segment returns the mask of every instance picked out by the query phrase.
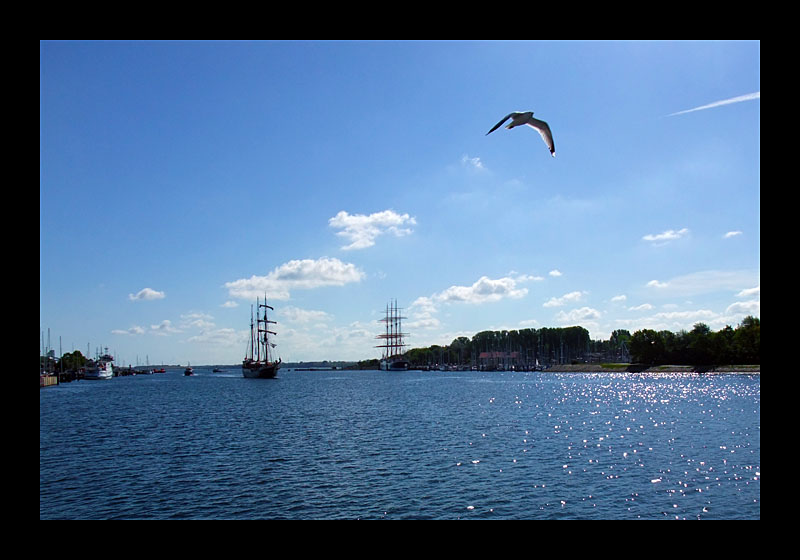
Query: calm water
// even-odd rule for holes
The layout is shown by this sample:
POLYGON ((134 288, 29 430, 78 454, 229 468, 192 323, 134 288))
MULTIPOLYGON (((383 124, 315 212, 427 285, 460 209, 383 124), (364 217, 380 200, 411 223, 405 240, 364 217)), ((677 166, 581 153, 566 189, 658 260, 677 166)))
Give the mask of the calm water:
POLYGON ((756 375, 679 375, 439 372, 299 372, 282 370, 275 380, 245 380, 237 369, 220 374, 199 366, 194 377, 184 377, 180 369, 161 374, 77 382, 40 390, 40 518, 47 519, 622 519, 760 519, 760 377, 756 375))

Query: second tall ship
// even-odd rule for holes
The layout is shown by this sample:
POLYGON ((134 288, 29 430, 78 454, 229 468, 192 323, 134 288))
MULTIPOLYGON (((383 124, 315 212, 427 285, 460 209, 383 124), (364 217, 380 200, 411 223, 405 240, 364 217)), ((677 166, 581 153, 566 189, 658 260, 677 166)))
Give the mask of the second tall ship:
POLYGON ((276 333, 269 330, 268 325, 277 323, 267 319, 267 309, 274 311, 272 307, 267 305, 265 296, 264 305, 257 299, 256 323, 253 322, 253 315, 251 306, 251 336, 249 348, 242 365, 243 377, 248 378, 275 378, 281 364, 281 359, 274 361, 272 353, 276 345, 269 341, 269 335, 276 335, 276 333))
POLYGON ((396 301, 387 305, 385 318, 379 321, 385 322, 385 333, 377 336, 383 343, 375 347, 379 348, 383 348, 383 355, 380 364, 380 370, 390 371, 409 370, 409 363, 403 356, 405 344, 402 338, 407 334, 402 332, 401 321, 404 317, 400 316, 396 301))

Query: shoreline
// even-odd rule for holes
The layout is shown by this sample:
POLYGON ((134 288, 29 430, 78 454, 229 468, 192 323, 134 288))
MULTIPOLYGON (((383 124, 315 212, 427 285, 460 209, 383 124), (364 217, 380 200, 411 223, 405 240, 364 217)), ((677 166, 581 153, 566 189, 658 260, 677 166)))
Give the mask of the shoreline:
POLYGON ((647 366, 643 364, 598 364, 568 364, 552 366, 543 371, 556 372, 575 372, 592 373, 596 372, 611 373, 671 373, 736 374, 760 374, 760 365, 720 365, 716 366, 668 365, 661 365, 647 366))

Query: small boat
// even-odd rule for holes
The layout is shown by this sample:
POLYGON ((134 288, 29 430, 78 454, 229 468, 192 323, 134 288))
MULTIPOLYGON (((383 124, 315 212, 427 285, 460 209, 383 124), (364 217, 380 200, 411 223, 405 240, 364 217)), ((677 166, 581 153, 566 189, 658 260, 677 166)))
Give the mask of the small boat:
POLYGON ((185 368, 184 373, 185 376, 190 376, 194 375, 193 370, 193 368, 189 365, 185 368))
POLYGON ((114 376, 113 369, 113 357, 108 352, 108 348, 106 348, 106 353, 98 357, 94 360, 87 361, 85 368, 84 379, 91 379, 95 380, 106 379, 110 379, 114 376))
POLYGON ((215 368, 211 371, 217 373, 222 372, 226 371, 217 367, 216 367, 215 368))
POLYGON ((265 296, 265 303, 260 305, 260 300, 257 300, 258 311, 256 313, 256 323, 253 322, 253 314, 251 306, 251 338, 249 347, 242 364, 242 370, 244 378, 275 378, 281 364, 281 358, 275 361, 272 355, 272 350, 276 346, 269 341, 269 334, 276 335, 276 333, 268 329, 268 324, 276 324, 276 322, 267 319, 267 309, 275 311, 272 307, 267 305, 265 296), (263 308, 263 315, 260 314, 263 308))

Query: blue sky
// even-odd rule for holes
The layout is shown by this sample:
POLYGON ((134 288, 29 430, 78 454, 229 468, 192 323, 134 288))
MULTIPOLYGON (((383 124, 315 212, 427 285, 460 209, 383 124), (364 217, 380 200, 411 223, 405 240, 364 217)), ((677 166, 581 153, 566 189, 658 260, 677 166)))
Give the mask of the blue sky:
POLYGON ((265 292, 275 309, 278 351, 284 361, 354 360, 378 357, 379 320, 390 299, 402 307, 410 347, 441 344, 485 330, 582 325, 597 339, 607 339, 614 329, 688 329, 702 321, 715 330, 760 313, 760 42, 470 42, 466 41, 99 42, 40 42, 40 328, 67 351, 107 346, 124 363, 236 363, 242 359, 249 335, 250 305, 265 292), (525 126, 486 134, 506 113, 530 110, 551 126, 557 151, 554 159, 535 130, 525 126))

